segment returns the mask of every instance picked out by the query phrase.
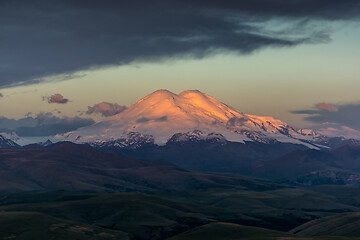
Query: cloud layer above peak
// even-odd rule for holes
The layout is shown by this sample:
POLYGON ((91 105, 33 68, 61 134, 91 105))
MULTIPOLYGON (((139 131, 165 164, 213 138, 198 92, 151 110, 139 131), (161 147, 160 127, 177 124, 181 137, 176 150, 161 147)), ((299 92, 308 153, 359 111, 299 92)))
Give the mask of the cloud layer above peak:
POLYGON ((151 1, 145 0, 123 1, 110 0, 106 1, 84 0, 77 1, 63 0, 44 1, 40 0, 0 1, 0 47, 2 51, 0 58, 0 87, 27 84, 38 82, 44 77, 97 67, 128 64, 134 61, 186 57, 201 58, 220 51, 247 54, 266 47, 290 47, 305 43, 316 43, 330 40, 329 35, 321 29, 312 28, 311 21, 331 21, 358 18, 360 14, 359 0, 336 1, 332 0, 242 0, 217 1, 191 0, 159 0, 151 1), (269 20, 277 20, 288 25, 282 29, 272 29, 269 20))

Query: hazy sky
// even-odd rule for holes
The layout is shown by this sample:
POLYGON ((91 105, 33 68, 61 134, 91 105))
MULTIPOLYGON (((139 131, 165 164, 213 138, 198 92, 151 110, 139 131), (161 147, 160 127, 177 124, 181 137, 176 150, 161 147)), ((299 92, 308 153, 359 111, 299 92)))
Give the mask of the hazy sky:
POLYGON ((198 89, 243 112, 261 115, 271 115, 297 127, 348 127, 360 131, 360 123, 354 120, 360 118, 360 0, 337 1, 306 0, 184 1, 150 1, 140 0, 127 3, 120 1, 9 1, 0 2, 0 117, 0 130, 21 128, 25 135, 31 135, 36 132, 52 133, 52 128, 38 128, 55 121, 66 130, 92 123, 91 117, 95 120, 120 112, 146 95, 158 89, 167 89, 176 93, 190 89, 198 89))

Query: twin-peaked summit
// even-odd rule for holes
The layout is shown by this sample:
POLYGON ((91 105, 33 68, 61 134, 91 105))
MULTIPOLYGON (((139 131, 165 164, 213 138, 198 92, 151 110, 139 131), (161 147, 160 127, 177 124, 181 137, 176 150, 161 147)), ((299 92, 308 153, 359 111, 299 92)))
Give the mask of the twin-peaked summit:
POLYGON ((152 120, 156 120, 157 118, 166 119, 167 124, 176 122, 181 128, 185 125, 196 126, 203 124, 225 123, 230 119, 234 117, 239 117, 240 115, 237 111, 229 107, 212 97, 197 90, 190 90, 182 92, 178 95, 166 90, 159 90, 142 99, 128 109, 128 112, 114 116, 113 119, 118 119, 130 114, 134 114, 133 117, 140 115, 143 117, 147 117, 152 120))
POLYGON ((104 119, 91 126, 85 127, 72 132, 67 133, 59 137, 76 142, 86 142, 113 141, 119 139, 126 139, 130 136, 146 136, 146 139, 151 140, 160 145, 164 144, 175 134, 183 133, 188 135, 192 132, 201 132, 202 136, 215 135, 220 136, 229 141, 234 141, 238 142, 249 141, 272 142, 276 141, 297 143, 304 144, 298 139, 305 139, 308 137, 299 133, 285 123, 272 117, 256 116, 242 113, 232 108, 210 96, 197 90, 192 90, 184 91, 179 94, 175 94, 167 90, 158 90, 145 97, 124 111, 116 115, 104 119))

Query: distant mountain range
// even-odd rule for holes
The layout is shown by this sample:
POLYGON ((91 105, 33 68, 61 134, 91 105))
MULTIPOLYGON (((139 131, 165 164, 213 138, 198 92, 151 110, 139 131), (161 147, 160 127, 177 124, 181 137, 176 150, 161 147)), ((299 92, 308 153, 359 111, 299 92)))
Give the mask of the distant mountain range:
POLYGON ((334 150, 327 151, 305 150, 298 150, 267 162, 261 165, 253 172, 253 176, 274 180, 279 182, 295 184, 305 186, 322 185, 326 184, 347 185, 360 186, 360 147, 347 145, 334 150))
POLYGON ((5 137, 1 135, 0 136, 0 148, 15 148, 20 146, 12 140, 5 137))
POLYGON ((231 175, 195 172, 183 169, 163 160, 146 161, 122 156, 114 152, 97 150, 87 145, 80 145, 69 142, 59 142, 46 147, 42 146, 27 148, 6 148, 0 149, 0 192, 11 192, 35 190, 52 190, 63 189, 75 191, 95 191, 99 192, 108 191, 140 191, 144 192, 152 190, 198 190, 210 188, 242 188, 247 187, 252 189, 265 188, 272 189, 281 187, 280 185, 237 175, 231 175))
MULTIPOLYGON (((199 91, 185 91, 177 95, 166 90, 159 90, 142 99, 121 113, 104 119, 90 126, 57 136, 57 140, 72 141, 55 143, 49 140, 22 146, 16 144, 22 140, 15 134, 0 135, 0 169, 3 173, 2 180, 9 189, 92 189, 145 190, 159 187, 167 189, 163 182, 157 182, 150 175, 161 175, 165 172, 178 176, 181 181, 176 185, 189 184, 187 178, 198 179, 213 178, 218 182, 225 181, 224 176, 202 175, 198 172, 232 173, 267 179, 281 183, 306 186, 325 184, 335 184, 360 186, 360 141, 339 137, 333 138, 321 135, 312 130, 301 129, 296 130, 287 124, 272 117, 255 116, 240 112, 199 91)), ((195 181, 194 185, 203 183, 195 181)))
POLYGON ((0 149, 0 191, 39 190, 52 190, 59 189, 97 191, 144 191, 158 189, 176 190, 206 187, 235 187, 243 177, 239 175, 230 176, 225 174, 239 174, 284 184, 299 186, 310 186, 326 184, 360 186, 360 146, 354 145, 347 145, 331 150, 321 150, 309 149, 305 146, 286 143, 274 143, 270 144, 251 142, 245 144, 233 142, 225 142, 221 139, 214 138, 212 141, 193 138, 192 141, 170 141, 164 146, 151 145, 138 148, 119 148, 112 146, 93 146, 86 144, 76 144, 69 142, 59 142, 54 144, 49 141, 42 144, 32 144, 21 147, 10 142, 10 147, 0 149))

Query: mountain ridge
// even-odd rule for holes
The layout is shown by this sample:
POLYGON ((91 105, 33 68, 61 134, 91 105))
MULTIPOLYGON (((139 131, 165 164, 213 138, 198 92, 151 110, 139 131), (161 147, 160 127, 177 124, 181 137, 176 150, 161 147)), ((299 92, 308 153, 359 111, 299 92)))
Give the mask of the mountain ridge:
POLYGON ((20 147, 17 143, 10 139, 5 137, 4 136, 0 134, 0 148, 15 148, 20 147))

